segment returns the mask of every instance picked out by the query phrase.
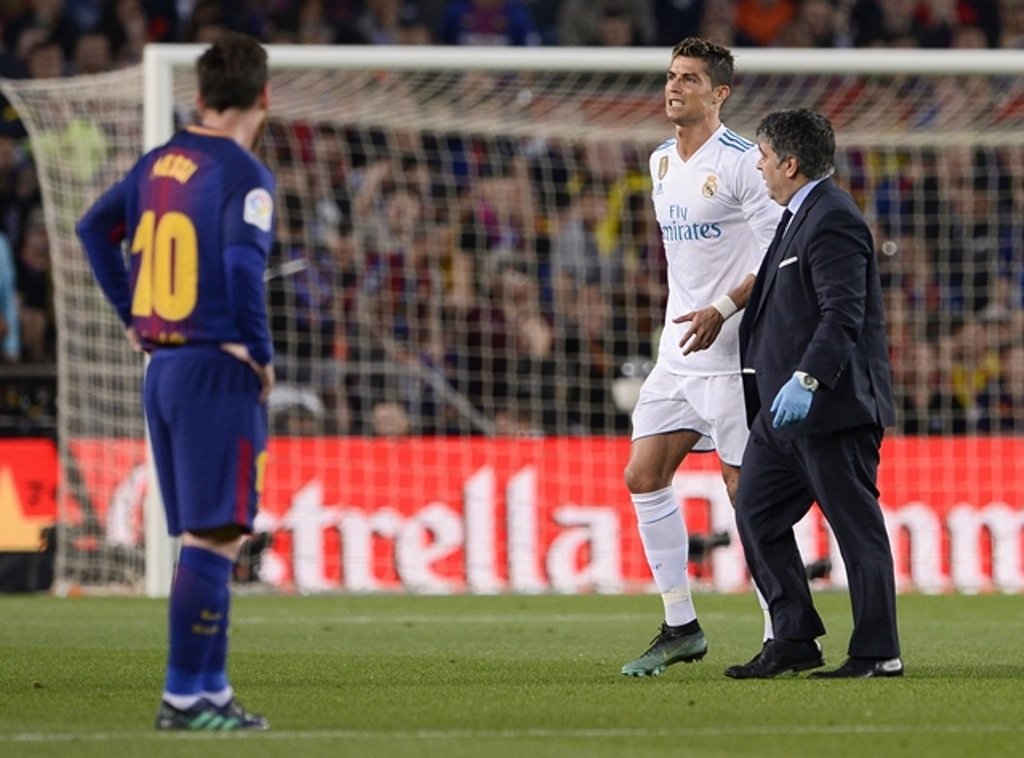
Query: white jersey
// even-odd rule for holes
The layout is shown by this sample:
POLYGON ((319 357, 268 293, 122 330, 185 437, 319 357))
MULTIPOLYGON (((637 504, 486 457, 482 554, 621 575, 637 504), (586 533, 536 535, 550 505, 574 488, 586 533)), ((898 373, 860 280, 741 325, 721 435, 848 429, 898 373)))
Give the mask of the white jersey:
POLYGON ((748 274, 756 273, 784 209, 770 198, 756 165, 760 155, 755 144, 722 126, 685 162, 679 156, 674 138, 662 144, 651 155, 652 195, 667 260, 669 294, 664 327, 659 345, 658 362, 673 374, 714 375, 739 373, 738 337, 739 315, 727 320, 712 347, 684 356, 678 343, 691 324, 674 324, 671 319, 707 306, 739 285, 748 274))

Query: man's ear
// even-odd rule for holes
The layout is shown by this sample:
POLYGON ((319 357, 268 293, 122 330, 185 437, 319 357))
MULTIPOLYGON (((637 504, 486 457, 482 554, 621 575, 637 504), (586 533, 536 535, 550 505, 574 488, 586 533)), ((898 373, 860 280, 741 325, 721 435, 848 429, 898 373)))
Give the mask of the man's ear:
POLYGON ((795 179, 800 171, 799 161, 795 156, 791 155, 786 158, 785 174, 786 178, 795 179))

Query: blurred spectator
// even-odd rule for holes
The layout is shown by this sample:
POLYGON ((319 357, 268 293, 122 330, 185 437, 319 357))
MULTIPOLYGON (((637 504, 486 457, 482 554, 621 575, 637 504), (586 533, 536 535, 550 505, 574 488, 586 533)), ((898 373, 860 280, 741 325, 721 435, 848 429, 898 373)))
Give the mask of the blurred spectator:
POLYGON ((109 39, 106 35, 99 32, 87 32, 80 36, 75 45, 71 73, 75 75, 81 74, 85 75, 102 73, 113 69, 113 57, 109 39))
POLYGON ((652 0, 563 0, 560 6, 558 21, 558 43, 565 46, 618 46, 651 45, 655 40, 654 9, 652 0))
POLYGON ((717 43, 730 47, 737 46, 735 18, 736 12, 736 0, 706 0, 706 5, 701 21, 699 35, 717 43))
POLYGON ((612 389, 621 365, 631 358, 625 338, 626 332, 624 325, 616 320, 620 315, 615 312, 607 295, 599 285, 588 283, 580 285, 568 312, 560 347, 564 357, 565 399, 565 427, 570 434, 617 434, 626 432, 629 427, 629 414, 616 407, 612 389))
POLYGON ((797 12, 797 0, 737 0, 735 20, 735 43, 742 46, 770 46, 778 44, 785 29, 795 19, 797 12))
POLYGON ((17 238, 20 233, 22 211, 16 191, 17 175, 21 167, 27 164, 27 160, 14 127, 21 122, 13 122, 0 129, 0 231, 6 233, 13 246, 17 247, 17 238))
POLYGON ((970 319, 965 321, 941 347, 940 363, 948 366, 949 390, 953 400, 951 408, 944 409, 943 415, 952 425, 953 433, 974 432, 981 414, 980 398, 987 386, 999 377, 999 356, 996 347, 991 344, 989 331, 981 321, 970 319))
POLYGON ((143 49, 149 40, 148 21, 141 0, 107 0, 103 8, 98 29, 108 37, 117 65, 129 65, 141 62, 143 49))
POLYGON ((48 38, 29 50, 25 61, 26 71, 30 78, 35 79, 57 78, 66 75, 66 62, 64 53, 60 44, 54 40, 48 38))
POLYGON ((387 233, 367 248, 367 262, 358 298, 358 313, 371 341, 364 359, 393 366, 398 373, 380 375, 371 382, 377 389, 385 388, 398 398, 423 425, 422 431, 434 433, 441 409, 426 377, 436 377, 443 371, 445 344, 442 327, 443 289, 438 251, 432 247, 424 223, 423 199, 417 189, 409 184, 389 184, 383 188, 382 228, 387 233))
POLYGON ((954 414, 955 402, 945 389, 942 368, 939 361, 939 351, 933 342, 915 341, 907 344, 893 355, 893 374, 894 392, 897 408, 897 426, 902 433, 908 435, 930 435, 948 433, 962 433, 966 431, 965 419, 962 413, 954 414))
POLYGON ((22 327, 22 347, 24 360, 29 363, 41 363, 54 361, 55 334, 53 312, 49 243, 41 208, 37 207, 28 215, 17 259, 16 277, 20 302, 19 315, 22 327))
POLYGON ((21 342, 18 295, 15 264, 13 254, 6 236, 0 233, 0 363, 16 363, 20 360, 21 350, 21 342))
POLYGON ((355 44, 366 42, 363 37, 348 19, 339 17, 334 6, 324 0, 299 0, 294 9, 294 41, 299 44, 355 44))
POLYGON ((335 282, 332 261, 328 250, 315 244, 308 232, 306 220, 313 215, 296 188, 288 183, 287 174, 282 174, 283 199, 280 210, 282 216, 277 243, 271 253, 268 281, 268 294, 272 332, 280 379, 285 382, 323 386, 321 363, 332 355, 335 329, 334 310, 335 282))
POLYGON ((979 400, 982 414, 978 424, 978 430, 986 433, 1024 435, 1024 342, 1020 341, 1022 337, 1018 333, 1016 342, 1007 344, 1000 350, 1000 371, 997 379, 988 385, 979 400))
POLYGON ((950 37, 950 47, 954 49, 982 49, 987 47, 987 40, 983 31, 979 27, 975 26, 959 25, 952 29, 950 37))
POLYGON ((601 241, 598 234, 599 227, 606 217, 608 208, 607 189, 588 176, 581 181, 570 206, 553 237, 553 282, 556 308, 560 314, 569 313, 583 285, 596 285, 608 298, 622 284, 624 272, 621 249, 618 238, 601 241))
POLYGON ((413 426, 409 413, 400 401, 392 399, 385 399, 373 404, 371 414, 371 432, 373 436, 392 438, 404 437, 411 434, 413 426))
POLYGON ((627 332, 637 355, 647 358, 654 356, 663 323, 667 298, 667 263, 659 229, 650 206, 650 191, 630 193, 625 204, 621 240, 624 259, 627 263, 627 273, 619 307, 628 320, 627 332))
POLYGON ((480 289, 480 296, 462 317, 455 317, 446 329, 450 348, 449 371, 454 386, 469 398, 475 407, 498 426, 512 424, 529 426, 555 423, 558 389, 557 368, 560 356, 556 352, 554 328, 540 301, 537 273, 507 259, 495 263, 480 289))
POLYGON ((184 41, 191 43, 211 43, 229 28, 229 20, 222 5, 216 0, 200 0, 193 8, 184 30, 184 41))
MULTIPOLYGON (((706 0, 654 0, 655 34, 655 42, 658 46, 670 48, 686 37, 693 36, 703 36, 702 32, 705 16, 705 7, 711 4, 706 0)), ((729 26, 731 31, 732 12, 729 16, 729 26)))
POLYGON ((917 0, 857 0, 851 9, 849 20, 853 43, 857 47, 916 47, 921 46, 916 16, 917 0))
POLYGON ((64 0, 34 0, 22 4, 23 10, 15 15, 5 26, 3 34, 5 44, 10 48, 17 47, 26 30, 33 30, 38 40, 50 40, 58 45, 64 58, 70 58, 73 52, 74 44, 80 31, 66 11, 64 0))
POLYGON ((366 43, 378 45, 429 44, 431 40, 430 31, 415 3, 404 0, 366 0, 365 8, 356 20, 355 27, 366 43))
POLYGON ((936 253, 938 272, 944 298, 944 308, 951 312, 979 313, 986 308, 1001 261, 1010 259, 1016 247, 1004 215, 1000 210, 1000 168, 977 155, 964 172, 952 174, 950 178, 947 223, 945 233, 938 241, 936 253))
POLYGON ((998 0, 998 15, 1000 31, 998 43, 999 48, 1016 49, 1024 48, 1024 0, 998 0))
POLYGON ((313 389, 284 382, 276 382, 268 398, 268 412, 272 433, 288 436, 312 436, 324 433, 325 408, 321 399, 313 389))
POLYGON ((984 46, 994 47, 999 44, 999 10, 994 0, 862 0, 857 0, 850 13, 850 25, 854 44, 859 47, 871 46, 947 48, 954 47, 958 27, 975 27, 981 31, 985 40, 984 46))
POLYGON ((450 0, 444 10, 437 35, 440 44, 451 45, 521 46, 536 46, 542 42, 529 10, 518 0, 450 0))
POLYGON ((840 30, 840 11, 836 0, 801 0, 795 20, 784 29, 779 38, 779 42, 783 47, 820 48, 845 47, 849 45, 849 40, 844 37, 844 30, 840 30))

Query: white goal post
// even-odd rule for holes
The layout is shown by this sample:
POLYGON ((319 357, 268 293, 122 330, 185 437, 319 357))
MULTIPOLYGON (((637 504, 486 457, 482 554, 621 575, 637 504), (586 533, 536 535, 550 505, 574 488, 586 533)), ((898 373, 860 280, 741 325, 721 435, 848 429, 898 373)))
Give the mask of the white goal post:
MULTIPOLYGON (((280 249, 268 275, 284 382, 274 412, 270 504, 258 527, 270 540, 261 569, 265 583, 303 590, 620 591, 646 582, 619 476, 628 448, 629 394, 651 357, 660 306, 645 185, 647 153, 671 134, 660 107, 668 49, 270 46, 272 124, 262 149, 277 178, 280 249), (603 259, 594 286, 606 303, 589 301, 591 280, 562 283, 557 256, 570 247, 574 226, 591 230, 603 259), (605 194, 599 219, 587 222, 578 200, 595 183, 605 194)), ((1024 51, 735 49, 737 84, 722 113, 729 128, 751 139, 760 117, 780 107, 814 107, 837 126, 837 180, 852 192, 875 227, 888 284, 907 293, 889 301, 899 351, 926 341, 939 362, 964 347, 966 323, 1011 331, 998 308, 1013 299, 995 285, 1022 276, 1021 254, 964 263, 953 248, 955 209, 976 196, 992 229, 1024 210, 1024 51), (941 307, 914 290, 914 275, 935 274, 941 307)), ((140 67, 68 80, 4 81, 1 87, 26 123, 38 167, 53 258, 58 338, 60 497, 57 577, 60 591, 102 589, 166 595, 173 558, 152 478, 141 470, 140 367, 89 275, 72 228, 85 207, 147 148, 162 143, 192 112, 197 45, 149 45, 140 67)), ((1022 507, 1023 475, 1008 450, 1021 436, 960 449, 961 433, 986 434, 977 408, 938 404, 903 427, 886 475, 895 540, 907 541, 900 585, 911 588, 1021 588, 1009 536, 952 556, 940 537, 953 506, 968 501, 990 527, 992 502, 1008 502, 1007 530, 1022 507), (926 473, 982 469, 1004 483, 984 490, 926 473), (932 510, 911 519, 921 502, 932 510)), ((733 530, 713 467, 702 462, 675 485, 697 532, 733 530)), ((712 588, 737 589, 745 580, 736 539, 696 569, 712 588)), ((801 538, 809 559, 835 553, 816 521, 801 538)), ((909 396, 916 380, 906 358, 901 392, 909 396)))

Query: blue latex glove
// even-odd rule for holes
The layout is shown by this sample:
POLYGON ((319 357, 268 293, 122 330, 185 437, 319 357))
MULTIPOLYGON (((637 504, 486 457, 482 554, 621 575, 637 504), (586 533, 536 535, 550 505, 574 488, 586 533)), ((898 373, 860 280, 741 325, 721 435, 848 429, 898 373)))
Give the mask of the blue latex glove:
POLYGON ((789 379, 778 392, 771 405, 771 411, 774 415, 772 423, 773 428, 779 428, 800 422, 806 418, 810 409, 814 393, 803 387, 795 376, 789 379))

